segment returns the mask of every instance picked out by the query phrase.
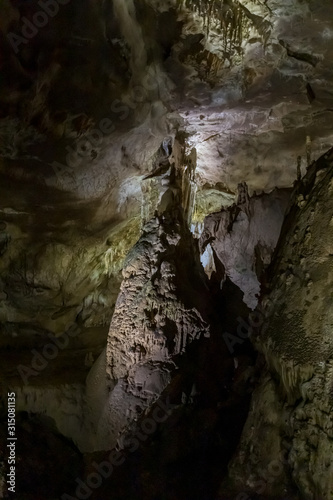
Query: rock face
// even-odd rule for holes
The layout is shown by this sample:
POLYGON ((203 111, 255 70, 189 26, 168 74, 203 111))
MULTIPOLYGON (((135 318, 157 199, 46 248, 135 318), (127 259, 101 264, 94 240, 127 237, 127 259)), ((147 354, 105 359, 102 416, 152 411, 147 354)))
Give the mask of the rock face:
POLYGON ((264 372, 261 382, 253 398, 252 407, 244 432, 239 452, 232 465, 232 474, 246 489, 255 491, 255 480, 265 479, 268 492, 283 495, 282 485, 286 485, 286 472, 288 468, 303 498, 311 500, 319 498, 333 499, 332 466, 332 381, 333 350, 331 330, 332 326, 332 299, 333 177, 333 151, 332 150, 310 167, 306 177, 296 183, 292 205, 286 218, 272 269, 271 291, 264 301, 266 312, 265 326, 255 339, 266 360, 270 371, 264 372), (264 434, 265 438, 258 440, 264 434))
MULTIPOLYGON (((258 371, 261 375, 241 447, 231 469, 239 490, 291 498, 289 471, 303 496, 315 500, 332 497, 328 458, 331 453, 332 257, 332 206, 331 155, 311 167, 312 161, 331 147, 333 139, 332 112, 333 2, 329 0, 0 0, 0 384, 3 410, 8 387, 17 392, 17 411, 48 415, 62 435, 72 440, 83 454, 111 448, 132 432, 165 396, 180 404, 178 442, 190 442, 201 434, 196 454, 212 449, 224 457, 214 467, 210 492, 215 492, 233 450, 248 409, 249 393, 258 371), (257 355, 249 342, 239 335, 238 318, 248 315, 268 286, 269 297, 263 301, 268 319, 256 341, 261 354, 256 371, 252 369, 257 355), (265 273, 277 243, 291 186, 298 179, 268 282, 265 273), (205 448, 206 438, 219 444, 205 448), (261 440, 260 421, 264 427, 265 439, 261 440), (227 346, 224 335, 236 340, 227 346)), ((211 498, 201 489, 178 487, 173 498, 211 498)), ((177 467, 187 460, 194 448, 188 445, 186 456, 174 444, 177 467)), ((158 479, 153 493, 141 492, 144 500, 160 498, 158 479)), ((188 466, 188 480, 194 477, 188 466)))
POLYGON ((265 269, 270 263, 272 254, 278 241, 285 212, 290 196, 289 190, 276 190, 268 194, 250 197, 246 184, 240 184, 237 203, 230 207, 206 217, 202 234, 200 240, 201 253, 206 253, 209 246, 224 269, 225 274, 223 280, 227 277, 244 293, 244 301, 252 310, 256 307, 260 293, 260 281, 265 269))
POLYGON ((145 216, 149 217, 149 211, 155 212, 155 216, 143 225, 141 237, 127 255, 122 273, 123 279, 110 326, 106 347, 90 371, 85 386, 49 388, 29 388, 18 389, 18 409, 47 413, 66 436, 72 438, 81 451, 89 452, 112 449, 124 433, 128 433, 140 415, 149 410, 154 403, 170 385, 179 367, 179 361, 193 341, 210 337, 210 327, 207 319, 208 303, 208 288, 200 260, 200 254, 188 226, 193 206, 192 179, 195 168, 195 152, 187 156, 183 144, 178 139, 162 157, 164 164, 163 169, 154 172, 152 185, 150 175, 148 180, 149 190, 142 186, 147 198, 145 216), (63 405, 54 405, 52 399, 61 399, 67 402, 63 405), (76 400, 76 409, 70 403, 70 399, 76 400))
POLYGON ((1 194, 0 251, 2 257, 0 287, 2 300, 0 315, 6 345, 17 344, 16 332, 24 347, 39 335, 60 334, 71 321, 82 322, 86 328, 102 328, 101 337, 105 339, 119 287, 124 257, 140 236, 140 217, 145 211, 145 194, 141 190, 142 180, 155 172, 162 145, 174 140, 178 130, 184 130, 190 150, 195 146, 197 168, 192 192, 196 215, 201 223, 206 215, 232 203, 239 183, 246 181, 250 192, 289 187, 296 176, 297 156, 302 172, 314 156, 326 150, 332 139, 331 108, 332 4, 327 0, 297 2, 280 0, 260 1, 188 2, 150 0, 138 2, 72 0, 66 4, 53 4, 57 12, 49 14, 36 0, 27 2, 3 0, 0 27, 1 68, 0 161, 1 194))
MULTIPOLYGON (((207 286, 199 258, 199 252, 195 250, 194 241, 188 227, 188 213, 191 208, 189 190, 183 163, 186 159, 180 153, 182 147, 177 143, 173 154, 162 175, 164 189, 159 195, 161 201, 157 201, 155 216, 144 225, 140 239, 128 254, 123 271, 123 280, 110 327, 106 351, 106 370, 109 379, 107 403, 108 411, 104 414, 109 423, 104 423, 110 438, 107 449, 114 445, 116 438, 159 398, 171 382, 178 368, 177 361, 193 341, 210 336, 208 322, 204 318, 207 313, 207 286)), ((151 194, 151 204, 155 199, 155 195, 151 194)), ((191 169, 187 169, 187 173, 191 176, 191 169)), ((90 385, 88 381, 88 393, 90 385)))
POLYGON ((185 353, 190 343, 204 337, 209 337, 209 326, 203 318, 205 309, 203 300, 205 296, 204 281, 198 256, 194 256, 190 233, 181 217, 166 212, 146 225, 139 241, 130 252, 122 274, 124 278, 109 331, 107 350, 107 370, 113 384, 116 384, 110 398, 110 405, 116 429, 133 419, 135 415, 149 407, 163 392, 170 383, 177 368, 176 358, 185 353))

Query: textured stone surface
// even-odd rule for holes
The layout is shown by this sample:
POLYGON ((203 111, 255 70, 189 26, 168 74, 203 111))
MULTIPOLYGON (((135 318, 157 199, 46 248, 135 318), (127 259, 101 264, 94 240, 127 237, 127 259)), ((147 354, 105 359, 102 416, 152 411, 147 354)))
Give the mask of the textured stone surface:
POLYGON ((178 359, 187 352, 188 346, 195 340, 210 338, 210 329, 207 319, 207 295, 208 289, 196 246, 188 225, 193 207, 193 198, 191 194, 194 154, 186 156, 184 146, 177 140, 162 174, 154 176, 158 185, 146 192, 147 217, 152 210, 156 215, 143 226, 141 237, 128 254, 122 272, 123 279, 109 330, 107 346, 90 371, 85 387, 81 385, 75 386, 71 396, 71 388, 61 385, 57 387, 25 387, 18 390, 18 409, 41 413, 45 412, 55 420, 57 426, 65 436, 72 438, 81 451, 94 451, 111 449, 144 411, 148 410, 170 384, 178 368, 178 359), (59 399, 64 401, 61 405, 53 403, 59 399))
POLYGON ((264 328, 256 337, 257 346, 264 354, 270 370, 260 384, 253 399, 252 407, 237 456, 233 462, 232 475, 249 490, 253 489, 252 476, 273 460, 285 460, 279 477, 271 477, 270 489, 282 495, 286 482, 284 478, 289 468, 293 480, 297 485, 302 498, 313 500, 319 498, 333 499, 332 468, 332 335, 332 305, 332 255, 331 251, 332 233, 332 178, 333 174, 332 149, 310 168, 306 177, 296 184, 292 204, 285 222, 272 270, 271 292, 264 301, 266 305, 266 320, 264 328), (264 430, 266 438, 258 440, 264 430))
POLYGON ((225 272, 224 280, 226 276, 244 292, 244 301, 252 310, 256 307, 260 293, 260 281, 266 268, 270 264, 271 258, 279 237, 285 211, 289 200, 290 192, 286 190, 276 190, 268 195, 249 197, 247 184, 240 184, 237 202, 228 208, 210 215, 206 217, 200 240, 201 253, 203 253, 208 245, 213 251, 207 261, 213 266, 214 254, 223 267, 225 272))
POLYGON ((332 139, 330 82, 332 45, 331 6, 329 1, 258 1, 226 2, 209 13, 205 1, 198 11, 193 2, 92 2, 75 0, 59 7, 59 12, 30 39, 15 46, 12 36, 22 33, 23 17, 32 21, 40 7, 35 0, 24 2, 3 0, 0 43, 2 49, 1 112, 0 127, 1 219, 6 226, 1 232, 0 251, 4 258, 1 274, 4 303, 0 316, 5 335, 8 329, 59 332, 76 317, 76 309, 81 307, 84 320, 89 328, 108 323, 118 290, 120 280, 114 274, 121 269, 124 256, 139 236, 140 216, 147 222, 145 189, 157 192, 154 175, 161 166, 162 145, 172 141, 180 127, 188 139, 188 151, 195 146, 197 153, 197 172, 192 182, 196 184, 193 221, 201 223, 206 215, 232 203, 239 183, 246 181, 250 192, 290 186, 296 176, 297 157, 301 156, 300 166, 303 172, 308 162, 326 148, 332 139), (110 280, 106 283, 102 261, 109 263, 110 280), (39 319, 32 318, 31 309, 43 310, 39 319), (37 296, 33 307, 26 297, 37 296), (25 267, 37 277, 25 276, 25 267), (17 289, 15 298, 6 288, 17 289), (91 285, 85 281, 87 275, 93 277, 91 285), (63 303, 72 310, 62 311, 63 303), (153 174, 149 184, 144 178, 153 174), (58 271, 50 274, 50 265, 58 271), (57 322, 49 318, 59 314, 57 322))
MULTIPOLYGON (((170 384, 178 368, 177 358, 184 354, 193 341, 210 336, 209 325, 203 316, 207 307, 207 287, 197 251, 193 243, 193 238, 188 228, 188 216, 192 208, 191 185, 192 171, 189 158, 184 157, 184 148, 178 142, 160 181, 164 187, 160 192, 159 198, 156 203, 154 191, 149 193, 147 203, 155 207, 155 216, 144 225, 140 239, 127 256, 122 273, 123 280, 111 322, 106 350, 106 361, 96 369, 96 376, 108 377, 108 392, 99 430, 102 426, 109 438, 108 447, 113 446, 120 435, 135 422, 142 412, 148 410, 170 384)), ((102 430, 100 446, 107 446, 102 430)), ((87 386, 88 393, 92 392, 89 379, 87 386)))
POLYGON ((181 219, 166 214, 157 219, 150 221, 144 228, 143 234, 129 254, 123 273, 124 278, 110 327, 107 349, 107 372, 116 385, 110 399, 110 403, 115 421, 123 426, 134 417, 139 408, 149 407, 162 393, 169 384, 177 368, 176 360, 178 356, 185 353, 189 344, 196 340, 210 336, 208 323, 203 319, 205 293, 203 276, 200 277, 200 261, 193 254, 191 247, 191 235, 181 219))
MULTIPOLYGON (((22 34, 23 23, 33 22, 41 8, 39 0, 1 0, 0 5, 0 303, 1 390, 5 395, 8 386, 17 390, 19 411, 32 411, 53 418, 59 431, 86 452, 112 447, 122 431, 129 432, 162 393, 175 391, 187 403, 202 398, 198 413, 209 430, 225 424, 222 434, 192 431, 200 442, 197 453, 205 448, 205 436, 215 436, 231 452, 233 445, 224 434, 233 429, 234 398, 245 398, 240 411, 247 412, 247 390, 238 392, 237 377, 252 373, 251 362, 255 356, 249 342, 240 341, 236 355, 227 354, 222 332, 237 333, 236 318, 249 312, 243 302, 252 308, 266 284, 264 277, 280 230, 288 190, 297 178, 292 209, 284 227, 272 274, 272 288, 267 305, 269 320, 258 344, 269 366, 259 366, 263 381, 256 391, 243 442, 243 456, 232 470, 240 485, 235 491, 258 491, 253 482, 264 478, 267 487, 257 495, 293 498, 289 487, 290 471, 305 499, 331 498, 328 458, 331 454, 331 392, 332 187, 326 159, 321 162, 313 189, 315 169, 311 167, 302 185, 300 178, 313 159, 332 146, 332 104, 333 6, 331 0, 199 0, 75 0, 59 5, 59 11, 33 34, 15 46, 13 35, 22 34), (69 332, 73 322, 80 333, 25 386, 17 370, 18 363, 30 366, 33 348, 41 352, 51 336, 69 332), (287 450, 288 465, 270 481, 271 455, 282 457, 282 450, 287 450), (204 348, 185 365, 175 370, 196 343, 204 348), (192 371, 183 389, 174 373, 192 371), (201 259, 210 280, 201 273, 197 244, 203 252, 201 259), (208 322, 204 315, 211 304, 216 310, 208 322), (215 340, 206 348, 208 327, 215 340), (263 441, 256 418, 266 429, 263 441), (245 196, 236 200, 239 183, 245 196), (227 417, 221 418, 225 405, 227 417)), ((181 445, 174 445, 163 456, 176 455, 180 465, 181 445)), ((178 487, 178 497, 193 497, 195 489, 178 487)), ((159 496, 158 480, 150 497, 159 496)), ((237 417, 237 435, 243 415, 237 417)), ((203 488, 196 495, 203 500, 203 488)))

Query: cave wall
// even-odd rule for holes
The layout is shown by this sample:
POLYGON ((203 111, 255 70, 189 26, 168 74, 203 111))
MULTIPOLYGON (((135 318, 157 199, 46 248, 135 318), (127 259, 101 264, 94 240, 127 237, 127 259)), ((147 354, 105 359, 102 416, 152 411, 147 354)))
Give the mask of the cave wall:
MULTIPOLYGON (((292 498, 291 487, 295 483, 305 498, 330 498, 331 410, 331 214, 331 153, 313 166, 312 160, 332 146, 332 1, 243 0, 239 1, 81 0, 54 3, 57 13, 47 15, 47 24, 36 29, 37 12, 45 11, 37 1, 2 0, 0 22, 0 309, 1 391, 4 396, 9 385, 17 391, 18 411, 48 416, 57 430, 85 452, 108 449, 133 430, 161 396, 174 396, 181 413, 190 419, 189 401, 200 401, 198 413, 216 441, 220 440, 230 457, 236 443, 224 435, 232 426, 232 413, 241 408, 235 435, 238 439, 257 371, 261 376, 238 453, 230 469, 237 491, 292 498), (268 317, 255 345, 262 354, 255 370, 252 365, 257 355, 249 342, 239 335, 238 317, 248 315, 268 286, 270 293, 261 303, 268 317), (270 279, 266 278, 294 181, 295 189, 272 264, 270 279), (55 358, 45 360, 45 351, 67 339, 55 358), (224 333, 233 336, 235 351, 224 343, 224 333), (202 358, 193 345, 202 347, 202 358), (266 433, 263 441, 259 422, 266 433)), ((202 446, 206 436, 194 431, 202 446)), ((179 446, 175 455, 184 459, 179 446)), ((227 473, 223 462, 221 478, 227 473)))
POLYGON ((270 292, 263 300, 265 311, 265 325, 255 339, 258 349, 262 352, 266 362, 261 381, 253 397, 251 410, 246 424, 238 453, 231 466, 231 474, 237 482, 241 483, 245 491, 255 491, 261 478, 268 480, 268 493, 282 496, 288 475, 297 486, 303 499, 332 498, 332 468, 331 464, 332 444, 332 348, 331 344, 332 310, 331 304, 332 272, 332 149, 309 168, 306 177, 296 184, 291 205, 285 220, 280 239, 271 270, 270 292), (271 475, 275 465, 279 473, 271 475))

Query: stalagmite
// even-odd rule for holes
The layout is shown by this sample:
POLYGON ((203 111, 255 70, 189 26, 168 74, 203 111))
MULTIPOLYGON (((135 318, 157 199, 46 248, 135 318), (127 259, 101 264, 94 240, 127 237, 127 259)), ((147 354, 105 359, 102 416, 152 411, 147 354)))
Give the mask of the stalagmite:
MULTIPOLYGON (((167 204, 163 205, 163 197, 155 197, 154 192, 146 191, 152 205, 159 199, 154 209, 155 216, 143 225, 141 238, 127 256, 123 271, 123 280, 110 327, 106 352, 106 365, 98 361, 98 376, 103 378, 103 372, 109 390, 102 394, 98 405, 104 407, 100 426, 101 432, 97 439, 97 446, 109 448, 115 444, 121 434, 129 433, 142 410, 148 410, 169 385, 177 368, 176 358, 185 352, 190 343, 209 337, 209 326, 203 318, 198 305, 187 305, 186 290, 191 288, 191 282, 195 275, 198 280, 195 286, 204 287, 200 282, 200 264, 193 251, 191 234, 188 225, 193 177, 194 163, 190 168, 186 168, 184 163, 171 164, 169 174, 162 174, 163 178, 169 178, 169 185, 163 196, 169 191, 175 191, 176 197, 170 197, 167 204), (191 269, 192 277, 186 273, 191 269), (185 258, 186 265, 181 264, 185 258)), ((177 153, 174 158, 184 162, 183 145, 176 141, 177 153)), ((89 383, 87 390, 89 395, 92 389, 89 383)))

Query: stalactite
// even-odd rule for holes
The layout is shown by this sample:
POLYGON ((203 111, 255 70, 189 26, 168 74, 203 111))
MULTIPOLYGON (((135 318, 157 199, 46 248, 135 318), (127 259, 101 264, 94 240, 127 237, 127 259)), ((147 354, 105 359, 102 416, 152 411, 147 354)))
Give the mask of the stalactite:
MULTIPOLYGON (((211 28, 215 25, 222 31, 223 49, 226 53, 235 50, 239 53, 243 40, 243 36, 250 28, 255 27, 252 14, 237 0, 186 0, 185 5, 186 9, 190 10, 201 17, 208 36, 211 28)), ((178 2, 178 8, 181 10, 184 6, 184 2, 178 2)), ((264 6, 259 0, 253 0, 253 3, 264 6)))

